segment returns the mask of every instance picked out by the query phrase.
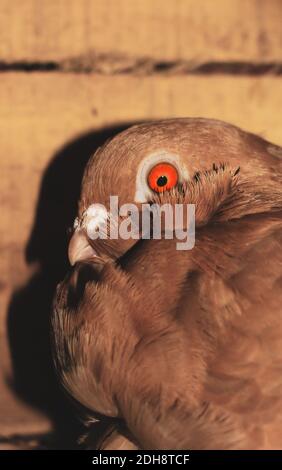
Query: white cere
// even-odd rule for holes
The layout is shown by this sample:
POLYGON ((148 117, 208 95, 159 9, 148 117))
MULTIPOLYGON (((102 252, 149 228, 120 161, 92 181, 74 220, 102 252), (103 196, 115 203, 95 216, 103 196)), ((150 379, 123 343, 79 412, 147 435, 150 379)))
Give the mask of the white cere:
POLYGON ((103 205, 97 203, 90 205, 83 215, 83 225, 85 226, 88 237, 92 239, 96 238, 97 231, 103 228, 107 222, 108 218, 108 213, 106 209, 103 205))
POLYGON ((77 216, 74 221, 73 228, 76 229, 79 227, 80 223, 79 219, 77 216))

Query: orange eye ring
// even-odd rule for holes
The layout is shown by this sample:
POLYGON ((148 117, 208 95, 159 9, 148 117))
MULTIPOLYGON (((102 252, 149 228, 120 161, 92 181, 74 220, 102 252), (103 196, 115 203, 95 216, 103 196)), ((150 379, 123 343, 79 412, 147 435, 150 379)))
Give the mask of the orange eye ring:
POLYGON ((178 182, 178 173, 176 169, 172 164, 168 163, 159 163, 150 170, 148 177, 148 184, 151 189, 156 192, 159 193, 166 191, 176 186, 178 182))

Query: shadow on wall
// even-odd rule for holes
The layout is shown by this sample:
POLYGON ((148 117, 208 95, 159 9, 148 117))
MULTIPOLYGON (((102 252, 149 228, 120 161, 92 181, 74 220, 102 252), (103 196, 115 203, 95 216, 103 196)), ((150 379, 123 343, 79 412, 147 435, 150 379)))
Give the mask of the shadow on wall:
POLYGON ((21 399, 46 413, 52 420, 55 432, 53 438, 56 448, 73 448, 79 429, 78 421, 74 417, 74 411, 59 385, 53 367, 50 346, 50 313, 52 301, 57 283, 63 279, 69 267, 67 256, 68 230, 72 225, 76 214, 82 177, 85 166, 89 158, 105 141, 132 124, 129 123, 115 127, 111 127, 84 135, 68 144, 55 155, 43 176, 33 228, 26 249, 26 257, 27 263, 38 263, 39 269, 27 284, 13 295, 8 312, 8 331, 14 378, 11 386, 21 399))

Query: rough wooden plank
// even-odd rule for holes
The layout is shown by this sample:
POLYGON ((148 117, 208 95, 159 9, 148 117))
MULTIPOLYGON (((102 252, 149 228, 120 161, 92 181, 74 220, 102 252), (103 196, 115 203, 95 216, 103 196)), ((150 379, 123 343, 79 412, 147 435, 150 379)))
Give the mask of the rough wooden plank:
MULTIPOLYGON (((54 285, 62 274, 66 245, 66 225, 71 223, 82 164, 90 153, 121 123, 176 116, 206 116, 230 121, 252 131, 259 133, 282 145, 281 111, 282 107, 282 81, 276 77, 258 78, 216 76, 210 77, 193 77, 183 76, 134 78, 129 76, 103 77, 99 75, 54 74, 0 74, 0 147, 1 169, 0 282, 1 292, 0 333, 2 377, 0 381, 0 422, 1 432, 41 432, 49 428, 50 422, 21 402, 10 391, 8 378, 11 370, 11 363, 8 352, 8 336, 12 347, 12 358, 22 381, 22 375, 36 377, 34 393, 49 393, 45 370, 48 358, 43 351, 47 344, 48 334, 47 316, 54 285), (14 290, 23 287, 11 303, 11 296, 14 290), (25 254, 28 244, 27 254, 31 264, 26 263, 25 254), (36 210, 38 198, 40 203, 36 210)), ((27 403, 30 392, 29 388, 26 393, 27 403)))
POLYGON ((109 55, 113 64, 119 55, 136 58, 148 57, 157 61, 175 61, 184 60, 199 63, 209 61, 256 61, 261 62, 282 60, 282 2, 278 0, 238 0, 234 1, 218 0, 107 0, 24 0, 2 0, 0 11, 0 61, 57 61, 76 56, 87 56, 92 53, 109 55))

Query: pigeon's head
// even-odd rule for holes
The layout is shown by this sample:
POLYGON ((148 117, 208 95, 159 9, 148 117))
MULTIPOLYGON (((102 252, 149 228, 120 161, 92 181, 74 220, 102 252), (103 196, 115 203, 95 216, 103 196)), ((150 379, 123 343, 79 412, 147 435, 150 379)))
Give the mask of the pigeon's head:
POLYGON ((116 259, 130 249, 142 235, 141 211, 153 203, 160 202, 168 202, 174 204, 182 202, 184 193, 190 197, 184 201, 196 204, 196 223, 200 213, 205 223, 229 195, 230 191, 234 190, 235 178, 241 166, 244 178, 254 178, 258 184, 271 174, 271 160, 277 165, 277 153, 280 148, 272 146, 262 139, 223 122, 214 120, 213 119, 174 119, 148 123, 134 126, 119 134, 109 141, 95 153, 88 163, 83 180, 78 215, 74 223, 73 232, 69 247, 69 257, 71 264, 81 261, 91 260, 98 262, 102 259, 116 259), (134 212, 135 229, 129 226, 127 217, 134 212), (123 224, 123 232, 130 232, 130 236, 121 236, 121 224, 123 224))

